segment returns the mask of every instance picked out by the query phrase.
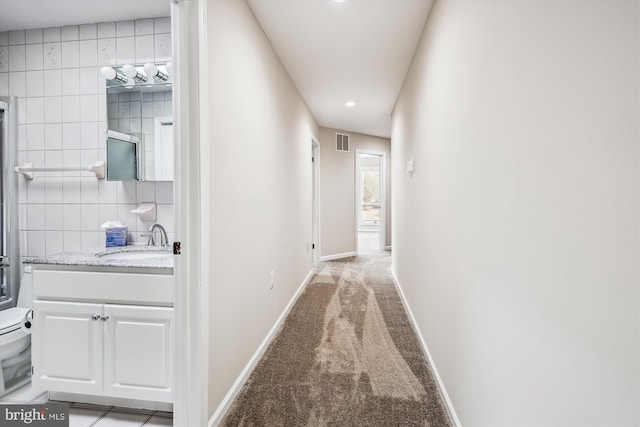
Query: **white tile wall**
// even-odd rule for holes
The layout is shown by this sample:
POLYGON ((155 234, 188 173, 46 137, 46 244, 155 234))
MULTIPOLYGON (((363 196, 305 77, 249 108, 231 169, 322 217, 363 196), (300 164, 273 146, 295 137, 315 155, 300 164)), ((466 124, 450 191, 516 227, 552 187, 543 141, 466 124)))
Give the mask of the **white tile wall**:
MULTIPOLYGON (((146 62, 164 63, 171 60, 171 27, 169 17, 119 22, 111 22, 20 31, 0 32, 0 96, 18 96, 18 143, 20 163, 30 161, 37 167, 82 167, 106 158, 105 147, 107 99, 103 80, 99 73, 101 65, 142 64, 146 62)), ((62 251, 72 251, 104 245, 104 234, 99 226, 106 221, 118 219, 129 227, 129 241, 146 242, 139 235, 153 223, 141 220, 129 212, 142 202, 156 201, 158 205, 158 222, 165 226, 171 239, 174 231, 173 188, 172 182, 113 182, 98 180, 87 173, 38 173, 33 181, 19 179, 22 256, 39 256, 62 251)), ((141 133, 148 124, 143 121, 160 113, 171 114, 171 100, 169 96, 148 103, 130 99, 121 104, 127 107, 121 125, 131 124, 131 117, 143 119, 134 120, 133 129, 141 133)))

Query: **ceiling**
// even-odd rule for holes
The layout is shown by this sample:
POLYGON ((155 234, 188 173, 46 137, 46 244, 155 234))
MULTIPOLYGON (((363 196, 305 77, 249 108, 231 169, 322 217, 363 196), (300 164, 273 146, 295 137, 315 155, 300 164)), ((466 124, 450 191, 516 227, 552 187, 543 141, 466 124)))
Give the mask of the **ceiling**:
POLYGON ((0 31, 31 29, 83 24, 170 16, 170 0, 0 0, 0 31))
MULTIPOLYGON (((302 96, 320 126, 385 137, 390 137, 391 113, 431 7, 433 0, 348 0, 341 2, 330 0, 248 0, 249 5, 302 96), (357 105, 348 109, 344 104, 348 100, 356 101, 357 105)), ((5 31, 166 16, 170 16, 170 0, 0 0, 0 31, 5 31)))
POLYGON ((432 0, 347 0, 340 3, 329 0, 247 0, 250 6, 274 48, 320 126, 386 137, 391 137, 391 113, 412 58, 432 4, 432 0), (343 103, 351 99, 358 104, 348 109, 343 103))

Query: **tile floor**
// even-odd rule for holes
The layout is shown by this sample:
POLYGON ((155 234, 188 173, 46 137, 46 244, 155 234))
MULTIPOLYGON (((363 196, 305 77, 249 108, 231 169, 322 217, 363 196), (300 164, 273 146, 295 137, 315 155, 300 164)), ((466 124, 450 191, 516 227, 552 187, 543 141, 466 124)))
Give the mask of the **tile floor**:
MULTIPOLYGON (((103 406, 78 403, 71 403, 70 408, 69 427, 169 427, 173 425, 173 415, 169 412, 123 408, 108 406, 103 406)), ((44 403, 48 401, 48 393, 39 393, 31 389, 31 384, 27 384, 21 388, 7 395, 0 398, 0 404, 19 403, 31 402, 38 403, 44 403)))

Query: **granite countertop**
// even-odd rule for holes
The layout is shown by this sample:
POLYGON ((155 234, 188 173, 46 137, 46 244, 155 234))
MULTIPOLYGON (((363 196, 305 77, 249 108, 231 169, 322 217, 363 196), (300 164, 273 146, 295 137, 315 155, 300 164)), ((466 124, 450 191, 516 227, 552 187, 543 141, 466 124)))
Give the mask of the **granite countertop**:
POLYGON ((157 246, 135 245, 127 245, 129 246, 89 249, 76 252, 66 252, 49 255, 42 257, 28 257, 22 261, 26 264, 42 264, 66 266, 97 267, 140 268, 173 269, 173 254, 170 248, 162 248, 157 246), (145 258, 126 258, 126 253, 134 253, 136 252, 166 252, 166 256, 161 256, 145 258), (111 254, 121 254, 123 258, 114 259, 104 256, 111 254))

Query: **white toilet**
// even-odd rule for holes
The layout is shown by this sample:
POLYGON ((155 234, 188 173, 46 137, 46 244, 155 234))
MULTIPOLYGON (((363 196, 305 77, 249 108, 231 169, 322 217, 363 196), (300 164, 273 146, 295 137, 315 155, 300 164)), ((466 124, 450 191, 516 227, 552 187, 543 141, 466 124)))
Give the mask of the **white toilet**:
POLYGON ((21 324, 32 305, 32 266, 26 266, 24 271, 17 302, 17 307, 0 311, 0 397, 7 394, 30 381, 31 366, 30 335, 21 329, 21 324))

